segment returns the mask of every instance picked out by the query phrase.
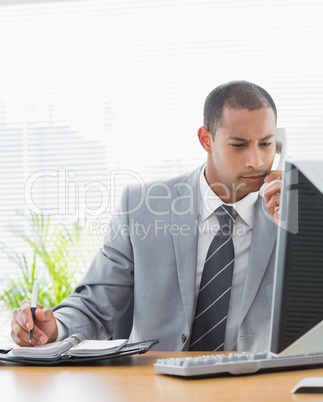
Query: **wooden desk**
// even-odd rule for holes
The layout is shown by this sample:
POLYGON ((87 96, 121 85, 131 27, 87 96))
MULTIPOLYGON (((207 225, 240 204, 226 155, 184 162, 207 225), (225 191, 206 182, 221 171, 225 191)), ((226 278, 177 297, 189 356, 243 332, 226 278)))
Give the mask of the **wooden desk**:
POLYGON ((151 351, 146 354, 123 358, 89 366, 33 367, 25 367, 16 365, 0 363, 0 377, 1 401, 8 402, 74 402, 147 401, 151 402, 158 401, 216 401, 263 402, 306 401, 323 401, 323 394, 291 394, 290 391, 297 382, 306 377, 323 377, 323 368, 243 376, 201 379, 183 379, 155 374, 153 366, 157 358, 186 356, 200 354, 189 352, 157 352, 151 351))

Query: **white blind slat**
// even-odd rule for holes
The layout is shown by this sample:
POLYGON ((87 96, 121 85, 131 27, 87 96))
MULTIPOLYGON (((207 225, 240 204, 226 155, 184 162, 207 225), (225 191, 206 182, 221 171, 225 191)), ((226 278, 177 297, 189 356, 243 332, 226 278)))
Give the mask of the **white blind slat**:
MULTIPOLYGON (((80 1, 12 0, 0 2, 0 180, 1 184, 0 211, 0 239, 18 250, 24 247, 6 230, 11 221, 18 227, 22 222, 14 218, 14 209, 28 211, 26 203, 26 183, 41 171, 65 172, 65 213, 53 218, 66 223, 84 212, 98 209, 104 187, 110 197, 118 198, 122 187, 129 181, 157 179, 187 171, 204 162, 205 155, 198 142, 196 132, 202 122, 204 98, 213 88, 223 82, 236 79, 250 80, 266 88, 276 100, 280 125, 287 128, 290 155, 294 157, 321 158, 323 149, 323 54, 321 50, 323 39, 323 5, 321 0, 262 0, 258 1, 230 0, 167 0, 127 0, 85 0, 80 1), (77 189, 89 189, 86 200, 79 203, 77 189), (110 175, 112 171, 124 170, 112 187, 110 175)), ((59 186, 58 177, 40 176, 34 183, 33 192, 34 202, 44 210, 57 207, 59 186)), ((16 267, 0 254, 0 290, 8 278, 17 275, 16 267)), ((0 316, 0 342, 9 339, 8 319, 0 316)), ((103 220, 108 218, 111 205, 102 215, 103 220)))

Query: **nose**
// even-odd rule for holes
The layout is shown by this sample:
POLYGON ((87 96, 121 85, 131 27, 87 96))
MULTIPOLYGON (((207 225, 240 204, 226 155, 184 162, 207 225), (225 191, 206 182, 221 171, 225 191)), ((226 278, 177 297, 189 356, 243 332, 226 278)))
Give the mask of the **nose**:
POLYGON ((255 147, 249 151, 247 159, 245 164, 246 166, 246 168, 251 168, 255 170, 259 170, 264 164, 263 158, 262 157, 262 153, 260 149, 255 147))

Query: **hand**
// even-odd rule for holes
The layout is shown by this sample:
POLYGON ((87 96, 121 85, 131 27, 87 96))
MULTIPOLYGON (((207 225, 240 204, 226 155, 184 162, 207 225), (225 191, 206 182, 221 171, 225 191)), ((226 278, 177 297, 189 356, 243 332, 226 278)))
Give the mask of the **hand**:
POLYGON ((42 305, 38 304, 35 313, 35 326, 31 342, 29 342, 29 332, 33 327, 33 323, 31 311, 31 302, 25 299, 21 304, 20 308, 14 310, 13 313, 14 318, 11 323, 11 337, 16 344, 20 346, 39 346, 49 342, 53 342, 57 339, 58 333, 56 320, 51 309, 43 307, 42 305))
POLYGON ((264 180, 266 184, 274 180, 280 180, 267 187, 264 193, 264 199, 267 205, 268 212, 273 216, 276 225, 279 225, 280 215, 279 217, 280 205, 280 199, 282 172, 281 170, 274 170, 269 173, 264 180))

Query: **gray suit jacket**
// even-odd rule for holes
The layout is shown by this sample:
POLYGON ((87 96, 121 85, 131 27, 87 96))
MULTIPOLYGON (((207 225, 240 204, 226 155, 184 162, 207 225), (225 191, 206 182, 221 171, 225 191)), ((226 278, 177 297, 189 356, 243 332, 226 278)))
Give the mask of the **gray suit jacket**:
MULTIPOLYGON (((83 280, 77 285, 71 296, 54 308, 54 314, 69 334, 80 331, 86 338, 106 338, 112 335, 115 322, 125 310, 134 291, 134 316, 133 327, 130 338, 131 342, 156 338, 161 341, 154 349, 179 351, 188 349, 191 330, 194 317, 198 226, 199 178, 201 167, 191 173, 164 182, 133 186, 125 189, 121 198, 120 214, 112 217, 110 223, 110 232, 106 237, 103 247, 96 256, 83 280)), ((241 306, 237 350, 263 350, 268 348, 276 236, 276 227, 266 211, 260 196, 257 202, 250 254, 241 306)))

